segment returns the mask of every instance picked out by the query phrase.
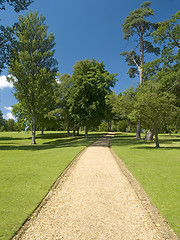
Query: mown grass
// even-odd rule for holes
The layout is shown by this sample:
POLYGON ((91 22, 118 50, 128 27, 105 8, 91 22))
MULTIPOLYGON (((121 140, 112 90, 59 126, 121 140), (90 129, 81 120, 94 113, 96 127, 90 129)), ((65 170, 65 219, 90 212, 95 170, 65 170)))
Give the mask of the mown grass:
POLYGON ((142 140, 136 140, 134 134, 118 133, 112 141, 112 148, 116 153, 123 161, 136 178, 141 184, 153 202, 157 207, 161 213, 166 219, 174 231, 180 236, 180 135, 160 135, 160 148, 156 150, 154 142, 146 142, 142 140))
POLYGON ((37 145, 31 145, 31 134, 23 132, 17 133, 4 132, 0 134, 0 239, 10 239, 28 217, 34 210, 47 193, 55 181, 78 153, 84 148, 96 139, 105 134, 103 133, 90 133, 88 139, 84 139, 84 135, 80 135, 79 137, 66 137, 66 132, 46 132, 43 137, 39 134, 37 138, 37 145))

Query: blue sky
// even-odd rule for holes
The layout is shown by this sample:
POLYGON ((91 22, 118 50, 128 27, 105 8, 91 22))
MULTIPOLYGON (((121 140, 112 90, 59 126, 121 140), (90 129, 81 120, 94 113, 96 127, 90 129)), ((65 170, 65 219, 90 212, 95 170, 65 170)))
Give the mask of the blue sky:
MULTIPOLYGON (((37 10, 46 17, 46 23, 49 27, 49 32, 53 33, 56 39, 55 56, 59 63, 59 72, 62 74, 67 73, 72 74, 73 66, 77 60, 92 59, 93 58, 100 62, 103 61, 107 70, 111 73, 118 73, 117 77, 118 81, 114 89, 118 93, 123 91, 136 83, 139 79, 129 79, 127 74, 128 68, 123 57, 119 55, 121 52, 132 49, 133 44, 123 39, 122 25, 129 12, 139 7, 143 1, 137 0, 90 0, 34 0, 34 3, 29 6, 28 11, 21 11, 19 14, 15 13, 11 7, 7 7, 7 11, 0 11, 1 24, 9 26, 18 21, 18 15, 24 15, 31 10, 35 11, 37 10)), ((155 22, 161 21, 168 19, 180 9, 180 0, 152 0, 152 6, 155 15, 148 20, 155 22)), ((12 86, 6 84, 4 75, 5 76, 9 75, 6 68, 0 76, 0 108, 6 118, 12 117, 10 115, 11 107, 16 101, 12 93, 12 86)), ((147 55, 146 61, 148 61, 148 57, 147 55)))

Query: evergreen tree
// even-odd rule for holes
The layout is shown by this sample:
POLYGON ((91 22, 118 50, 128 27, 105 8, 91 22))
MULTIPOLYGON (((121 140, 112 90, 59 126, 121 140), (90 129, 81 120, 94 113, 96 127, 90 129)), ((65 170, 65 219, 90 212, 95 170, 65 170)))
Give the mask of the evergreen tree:
MULTIPOLYGON (((129 52, 125 51, 126 52, 121 53, 121 55, 125 56, 129 66, 131 66, 128 72, 129 76, 133 79, 138 73, 140 77, 140 86, 143 82, 143 73, 144 57, 146 53, 152 53, 159 54, 159 48, 153 46, 153 45, 149 40, 149 38, 151 34, 154 30, 156 30, 158 25, 150 22, 145 19, 148 17, 154 15, 153 11, 154 10, 150 8, 151 2, 145 2, 139 6, 141 7, 137 9, 129 13, 129 14, 126 18, 122 26, 123 27, 124 37, 125 40, 129 40, 130 38, 135 37, 137 44, 134 48, 134 49, 129 52)), ((141 127, 140 126, 140 121, 138 121, 137 127, 136 138, 140 138, 141 127)))

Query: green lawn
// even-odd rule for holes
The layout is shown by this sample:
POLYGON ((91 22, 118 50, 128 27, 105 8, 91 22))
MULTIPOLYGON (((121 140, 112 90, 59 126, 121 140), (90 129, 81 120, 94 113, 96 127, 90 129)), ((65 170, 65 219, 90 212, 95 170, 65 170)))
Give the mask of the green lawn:
POLYGON ((88 139, 85 139, 83 135, 76 137, 66 137, 65 132, 46 132, 42 138, 40 134, 37 137, 37 145, 31 146, 31 134, 23 132, 19 133, 4 132, 0 134, 0 239, 6 240, 11 238, 15 232, 19 229, 22 224, 33 211, 46 194, 58 177, 77 154, 85 147, 90 144, 90 143, 104 134, 90 133, 88 139))
POLYGON ((136 140, 134 134, 118 133, 112 141, 112 148, 116 153, 123 161, 136 178, 141 184, 151 199, 176 233, 180 236, 180 135, 160 135, 160 148, 158 149, 155 148, 155 143, 146 142, 142 140, 136 140))

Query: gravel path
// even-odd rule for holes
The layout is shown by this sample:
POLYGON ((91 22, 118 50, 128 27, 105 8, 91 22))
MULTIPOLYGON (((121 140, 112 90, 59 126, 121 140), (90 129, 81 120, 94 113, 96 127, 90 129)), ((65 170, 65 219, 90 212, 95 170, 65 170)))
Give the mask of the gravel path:
POLYGON ((109 140, 108 136, 96 142, 85 150, 74 164, 61 179, 60 183, 56 187, 56 189, 52 190, 53 193, 41 207, 38 213, 29 221, 25 225, 20 232, 14 239, 26 239, 31 240, 36 239, 44 239, 85 240, 126 240, 165 239, 161 234, 158 228, 154 223, 147 209, 142 205, 140 200, 126 176, 122 172, 108 146, 109 140))

